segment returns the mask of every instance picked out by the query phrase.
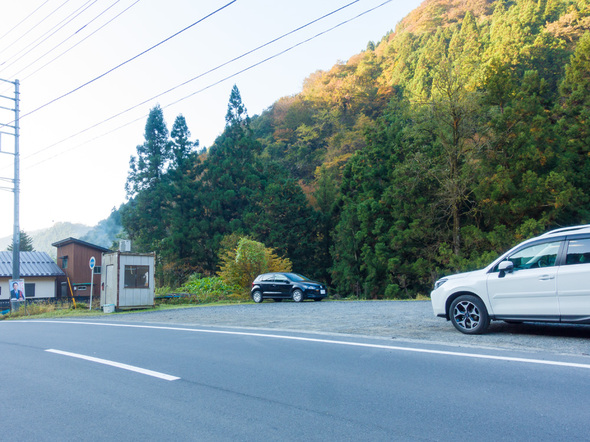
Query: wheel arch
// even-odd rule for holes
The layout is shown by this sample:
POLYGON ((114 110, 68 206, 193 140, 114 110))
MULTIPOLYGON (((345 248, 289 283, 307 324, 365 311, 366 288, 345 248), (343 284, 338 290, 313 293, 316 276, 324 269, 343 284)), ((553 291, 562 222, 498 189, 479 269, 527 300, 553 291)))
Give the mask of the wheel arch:
POLYGON ((445 305, 445 318, 450 321, 450 307, 453 301, 460 296, 466 295, 470 295, 475 297, 479 299, 485 305, 487 310, 487 305, 482 298, 482 297, 475 293, 474 292, 465 290, 466 291, 459 291, 453 294, 447 298, 445 305))

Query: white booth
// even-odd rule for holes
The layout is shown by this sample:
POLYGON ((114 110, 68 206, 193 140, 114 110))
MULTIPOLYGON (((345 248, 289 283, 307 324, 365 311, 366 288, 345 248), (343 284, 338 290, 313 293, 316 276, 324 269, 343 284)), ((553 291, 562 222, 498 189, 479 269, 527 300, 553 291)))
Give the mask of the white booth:
POLYGON ((130 253, 117 251, 115 252, 102 254, 101 289, 101 305, 105 312, 120 309, 148 308, 154 306, 154 277, 155 253, 146 254, 130 253))

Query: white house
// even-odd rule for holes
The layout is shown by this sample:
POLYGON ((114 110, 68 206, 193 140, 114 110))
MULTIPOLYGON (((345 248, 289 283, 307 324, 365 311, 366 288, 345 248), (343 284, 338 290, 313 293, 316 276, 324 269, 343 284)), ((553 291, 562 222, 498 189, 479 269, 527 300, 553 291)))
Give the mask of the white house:
MULTIPOLYGON (((25 294, 27 299, 51 299, 55 298, 57 293, 58 279, 65 277, 64 273, 46 252, 20 252, 20 278, 25 280, 25 294)), ((4 251, 0 253, 0 300, 3 304, 9 302, 10 296, 10 291, 9 282, 12 278, 13 266, 13 252, 4 251)))

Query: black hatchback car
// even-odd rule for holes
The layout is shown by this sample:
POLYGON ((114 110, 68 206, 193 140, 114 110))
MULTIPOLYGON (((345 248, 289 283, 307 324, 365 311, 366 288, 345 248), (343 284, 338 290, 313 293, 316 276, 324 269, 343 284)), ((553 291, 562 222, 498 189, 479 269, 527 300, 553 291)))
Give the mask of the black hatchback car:
POLYGON ((252 299, 257 303, 269 298, 279 302, 285 299, 291 299, 296 302, 300 302, 306 299, 312 299, 316 301, 320 301, 327 296, 327 290, 325 285, 311 280, 301 275, 294 273, 268 273, 257 276, 252 284, 251 295, 252 299))

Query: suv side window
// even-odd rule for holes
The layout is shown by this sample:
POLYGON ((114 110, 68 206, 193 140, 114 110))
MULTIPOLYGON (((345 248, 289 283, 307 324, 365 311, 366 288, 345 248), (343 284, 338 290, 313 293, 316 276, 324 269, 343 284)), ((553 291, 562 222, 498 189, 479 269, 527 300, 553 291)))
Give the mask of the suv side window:
POLYGON ((272 274, 267 274, 269 275, 265 275, 259 279, 261 280, 259 281, 266 282, 272 282, 274 278, 274 275, 272 274))
POLYGON ((561 241, 557 241, 547 243, 537 244, 523 248, 512 255, 507 259, 514 263, 514 270, 520 270, 534 268, 550 267, 555 266, 557 255, 560 249, 561 241))
POLYGON ((589 239, 571 240, 569 241, 566 258, 565 265, 586 264, 590 264, 590 237, 589 239))
POLYGON ((283 283, 287 283, 289 282, 287 278, 285 276, 281 275, 276 275, 275 278, 275 282, 283 283))

